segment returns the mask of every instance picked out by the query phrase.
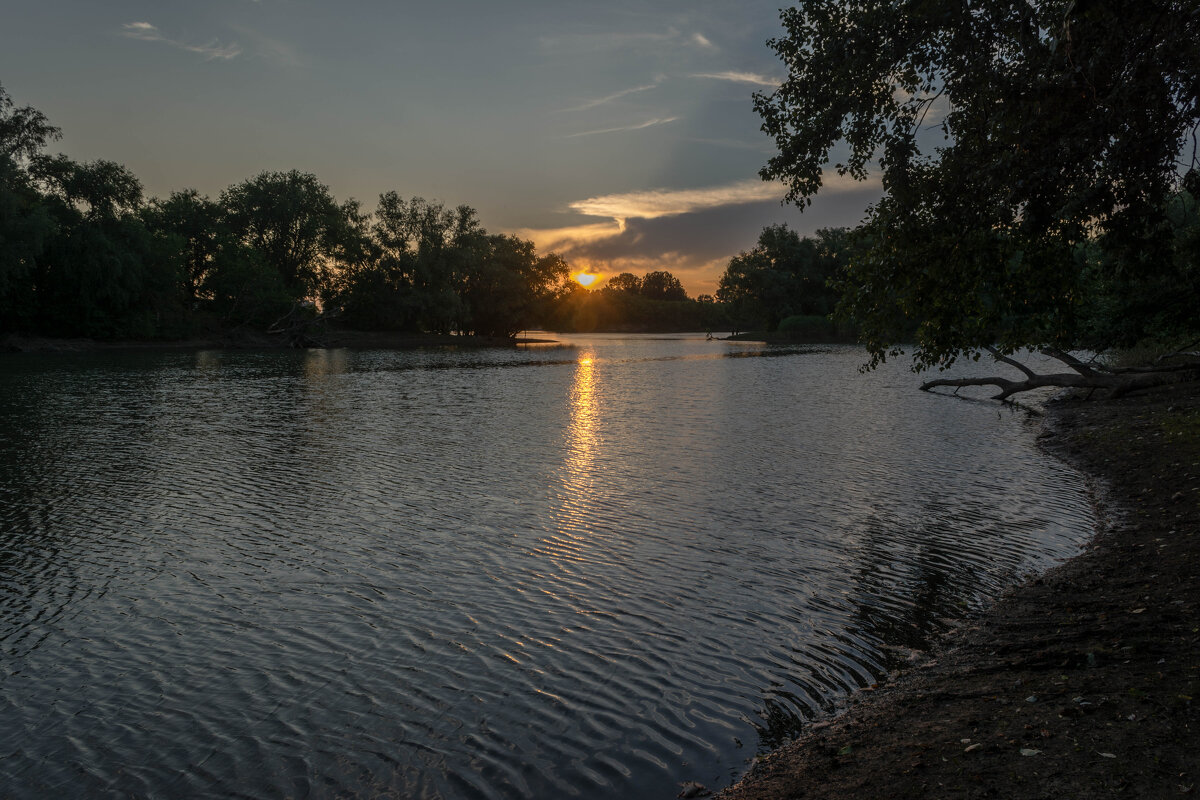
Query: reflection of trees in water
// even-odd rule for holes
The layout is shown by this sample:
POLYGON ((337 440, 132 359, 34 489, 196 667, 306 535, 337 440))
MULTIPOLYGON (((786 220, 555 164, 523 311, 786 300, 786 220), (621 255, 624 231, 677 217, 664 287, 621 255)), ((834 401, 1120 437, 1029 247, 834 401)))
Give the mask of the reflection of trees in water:
MULTIPOLYGON (((840 630, 814 631, 814 639, 793 653, 794 666, 788 688, 777 684, 768 689, 753 724, 759 736, 759 751, 770 750, 800 735, 809 721, 836 708, 840 700, 854 691, 884 679, 889 671, 911 664, 916 651, 924 651, 959 618, 976 605, 989 586, 995 586, 1015 573, 1020 558, 996 547, 987 534, 1002 524, 972 516, 972 510, 927 493, 918 518, 908 523, 879 511, 869 512, 845 539, 854 542, 859 565, 851 573, 847 594, 853 601, 840 630)), ((813 608, 824 604, 819 597, 809 601, 813 608)))

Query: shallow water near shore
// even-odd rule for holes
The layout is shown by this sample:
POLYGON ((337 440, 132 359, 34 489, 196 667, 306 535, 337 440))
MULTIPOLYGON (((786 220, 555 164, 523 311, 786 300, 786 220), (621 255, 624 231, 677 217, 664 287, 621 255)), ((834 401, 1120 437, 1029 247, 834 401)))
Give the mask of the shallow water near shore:
POLYGON ((850 347, 782 347, 690 337, 572 336, 559 345, 486 350, 111 353, 3 356, 0 367, 0 788, 6 797, 115 796, 673 797, 684 780, 724 786, 762 749, 776 746, 847 692, 874 681, 945 625, 1019 577, 1076 552, 1094 522, 1081 476, 1033 446, 1036 425, 1019 412, 917 392, 918 379, 900 364, 861 376, 862 352, 850 347))

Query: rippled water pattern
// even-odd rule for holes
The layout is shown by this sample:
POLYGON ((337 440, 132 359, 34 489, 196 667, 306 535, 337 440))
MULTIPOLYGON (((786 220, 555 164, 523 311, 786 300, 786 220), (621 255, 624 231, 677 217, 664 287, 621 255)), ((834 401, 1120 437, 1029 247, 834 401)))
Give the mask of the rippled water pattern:
POLYGON ((1080 477, 1034 448, 1031 423, 996 406, 922 394, 903 366, 860 376, 854 349, 775 348, 689 338, 596 337, 568 339, 568 346, 479 351, 202 353, 4 356, 0 370, 0 794, 7 797, 673 797, 684 779, 722 786, 761 748, 775 745, 850 689, 873 682, 912 646, 1019 575, 1073 552, 1090 531, 1090 512, 1080 477))

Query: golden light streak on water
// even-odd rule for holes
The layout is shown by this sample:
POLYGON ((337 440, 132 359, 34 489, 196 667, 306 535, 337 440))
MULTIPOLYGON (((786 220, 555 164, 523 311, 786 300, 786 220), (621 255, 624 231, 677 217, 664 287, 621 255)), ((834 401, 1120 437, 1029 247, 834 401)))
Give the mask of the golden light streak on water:
MULTIPOLYGON (((565 455, 563 482, 563 527, 578 529, 585 525, 596 481, 595 473, 598 445, 597 426, 599 415, 595 359, 591 353, 583 353, 578 360, 569 397, 571 412, 565 455)), ((560 554, 567 555, 565 548, 560 554)))

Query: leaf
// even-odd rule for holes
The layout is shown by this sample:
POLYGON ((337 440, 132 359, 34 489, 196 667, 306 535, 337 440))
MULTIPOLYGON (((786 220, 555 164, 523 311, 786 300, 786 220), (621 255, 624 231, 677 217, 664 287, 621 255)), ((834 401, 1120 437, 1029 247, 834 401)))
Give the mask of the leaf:
POLYGON ((1098 752, 1098 755, 1105 758, 1115 759, 1116 755, 1112 753, 1102 752, 1098 752))
POLYGON ((1042 751, 1040 750, 1028 748, 1022 748, 1019 753, 1023 756, 1035 756, 1041 754, 1042 751))

